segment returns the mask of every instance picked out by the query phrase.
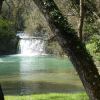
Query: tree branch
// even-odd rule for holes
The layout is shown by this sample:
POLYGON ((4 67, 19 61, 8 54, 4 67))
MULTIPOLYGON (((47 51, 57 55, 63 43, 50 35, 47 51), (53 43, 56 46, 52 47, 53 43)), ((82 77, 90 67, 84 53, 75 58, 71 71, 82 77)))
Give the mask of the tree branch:
POLYGON ((84 17, 84 0, 80 0, 80 14, 79 19, 78 32, 78 36, 82 42, 83 38, 83 29, 84 17))

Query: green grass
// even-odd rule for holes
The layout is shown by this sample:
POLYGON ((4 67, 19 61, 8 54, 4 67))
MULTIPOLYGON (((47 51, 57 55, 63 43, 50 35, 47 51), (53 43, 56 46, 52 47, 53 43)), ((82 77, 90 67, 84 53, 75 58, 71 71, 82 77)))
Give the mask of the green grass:
POLYGON ((5 100, 89 100, 86 94, 84 93, 68 94, 58 93, 52 93, 48 94, 38 94, 23 96, 5 96, 5 100))

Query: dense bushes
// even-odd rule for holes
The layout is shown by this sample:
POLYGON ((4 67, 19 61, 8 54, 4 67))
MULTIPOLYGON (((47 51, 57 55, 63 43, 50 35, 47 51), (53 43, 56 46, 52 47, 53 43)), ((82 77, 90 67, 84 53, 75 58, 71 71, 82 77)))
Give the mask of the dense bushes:
POLYGON ((18 38, 16 38, 16 35, 13 28, 13 22, 3 19, 0 19, 0 55, 4 54, 8 54, 15 53, 17 48, 18 38))
POLYGON ((15 37, 15 33, 13 29, 13 22, 3 19, 0 19, 0 38, 5 36, 8 37, 12 37, 10 38, 15 37))

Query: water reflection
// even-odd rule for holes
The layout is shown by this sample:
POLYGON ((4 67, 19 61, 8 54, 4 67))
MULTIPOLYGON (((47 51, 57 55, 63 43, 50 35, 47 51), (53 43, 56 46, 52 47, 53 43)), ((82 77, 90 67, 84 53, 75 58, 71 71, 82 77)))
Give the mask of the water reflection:
POLYGON ((0 62, 0 82, 2 83, 3 89, 6 95, 7 94, 16 95, 20 95, 36 93, 40 93, 55 92, 73 92, 82 91, 84 90, 82 85, 79 79, 79 78, 75 72, 74 68, 73 68, 71 63, 70 62, 67 58, 65 59, 58 58, 51 56, 22 56, 15 55, 11 56, 1 57, 2 62, 0 62))

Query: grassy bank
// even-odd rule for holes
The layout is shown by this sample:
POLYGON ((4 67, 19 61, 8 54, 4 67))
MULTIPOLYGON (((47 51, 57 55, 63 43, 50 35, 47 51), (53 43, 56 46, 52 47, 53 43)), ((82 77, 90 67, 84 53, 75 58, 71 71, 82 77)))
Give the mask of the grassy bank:
POLYGON ((60 93, 56 94, 58 93, 51 93, 49 94, 38 94, 23 96, 5 96, 5 100, 89 100, 86 94, 84 93, 68 94, 64 94, 60 93))

